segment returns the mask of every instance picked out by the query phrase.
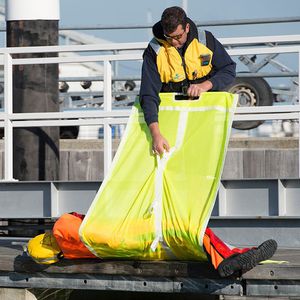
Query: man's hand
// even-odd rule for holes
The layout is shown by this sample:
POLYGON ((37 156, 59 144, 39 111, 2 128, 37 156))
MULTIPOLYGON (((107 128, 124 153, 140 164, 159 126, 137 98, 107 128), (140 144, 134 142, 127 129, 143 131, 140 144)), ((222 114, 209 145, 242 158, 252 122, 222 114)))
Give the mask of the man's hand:
POLYGON ((159 130, 159 126, 157 122, 156 122, 149 124, 149 128, 152 136, 152 149, 155 154, 162 155, 166 150, 168 153, 170 148, 168 142, 161 134, 159 130))
POLYGON ((202 92, 206 92, 210 90, 213 86, 211 82, 208 80, 207 80, 202 83, 196 84, 191 84, 188 89, 187 92, 188 96, 193 97, 199 97, 202 92))
POLYGON ((161 134, 156 134, 158 135, 155 135, 151 138, 153 139, 152 146, 153 151, 155 154, 162 155, 164 152, 165 151, 169 152, 170 147, 167 141, 161 134))

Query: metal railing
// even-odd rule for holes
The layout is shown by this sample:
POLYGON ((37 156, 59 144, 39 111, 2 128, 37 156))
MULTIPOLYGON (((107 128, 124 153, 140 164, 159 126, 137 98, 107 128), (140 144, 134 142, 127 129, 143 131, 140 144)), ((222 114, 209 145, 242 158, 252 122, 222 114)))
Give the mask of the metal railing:
MULTIPOLYGON (((119 51, 126 50, 140 50, 146 48, 146 43, 134 43, 93 45, 60 46, 42 47, 6 48, 0 49, 0 63, 4 65, 4 81, 5 85, 4 96, 4 112, 0 114, 0 126, 4 128, 5 152, 4 175, 4 181, 13 181, 13 128, 22 127, 90 125, 104 125, 104 175, 107 173, 112 160, 112 137, 111 126, 115 124, 126 124, 130 113, 130 109, 112 109, 112 62, 117 61, 131 61, 142 60, 142 52, 138 51, 134 53, 118 54, 110 54, 58 57, 28 58, 13 58, 13 54, 35 53, 88 52, 115 50, 119 51), (102 62, 104 67, 103 82, 103 96, 104 102, 103 109, 88 111, 51 112, 39 113, 13 113, 13 65, 49 64, 95 62, 102 62)), ((278 107, 258 107, 238 108, 234 117, 234 121, 265 120, 276 120, 295 119, 300 121, 300 105, 287 105, 278 107)), ((289 45, 285 46, 238 48, 228 49, 229 54, 233 56, 259 54, 284 53, 298 53, 298 79, 299 81, 300 58, 300 45, 289 45)), ((269 40, 276 42, 274 38, 265 37, 264 42, 262 38, 245 38, 243 43, 250 44, 265 43, 269 40)), ((222 40, 228 44, 237 44, 242 43, 242 38, 222 40)), ((295 36, 295 41, 300 42, 300 36, 295 36)))
MULTIPOLYGON (((292 17, 270 18, 240 19, 228 20, 215 20, 203 22, 204 21, 195 21, 196 27, 206 27, 227 26, 231 26, 252 25, 267 24, 292 23, 296 23, 300 22, 300 16, 296 17, 292 17)), ((136 24, 120 25, 116 25, 110 24, 112 25, 94 25, 88 26, 84 25, 78 26, 64 26, 59 29, 66 30, 107 30, 122 30, 147 29, 151 29, 153 25, 147 24, 136 24)), ((4 27, 1 31, 5 31, 4 27)))

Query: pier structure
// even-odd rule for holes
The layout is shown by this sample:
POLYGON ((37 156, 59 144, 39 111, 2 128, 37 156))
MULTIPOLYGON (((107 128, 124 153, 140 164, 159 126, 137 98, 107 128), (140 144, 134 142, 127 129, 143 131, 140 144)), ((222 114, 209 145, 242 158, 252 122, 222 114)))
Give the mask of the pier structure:
MULTIPOLYGON (((217 200, 210 224, 223 239, 237 245, 256 245, 267 237, 278 240, 280 248, 274 258, 275 262, 258 266, 249 272, 238 277, 222 279, 206 264, 191 262, 155 262, 96 260, 63 261, 51 266, 42 266, 35 263, 27 256, 24 247, 29 237, 8 237, 1 240, 0 255, 0 286, 4 288, 61 288, 170 293, 192 293, 241 297, 297 296, 300 292, 299 261, 299 239, 297 233, 299 225, 299 193, 300 189, 299 162, 299 139, 289 139, 289 145, 283 142, 280 149, 276 146, 257 148, 258 142, 252 149, 250 141, 245 141, 241 150, 237 147, 242 145, 242 141, 232 140, 228 154, 217 200)), ((61 57, 14 58, 14 54, 55 52, 92 51, 99 51, 117 48, 126 51, 131 47, 135 50, 140 49, 143 45, 110 45, 59 46, 0 49, 3 57, 5 88, 4 110, 0 115, 0 125, 4 127, 4 160, 3 181, 0 185, 1 206, 6 209, 0 211, 3 223, 10 219, 47 219, 53 221, 63 213, 75 210, 85 214, 102 181, 98 179, 58 181, 15 181, 12 170, 14 163, 12 152, 13 147, 12 130, 21 127, 103 125, 103 177, 108 172, 113 156, 112 125, 125 124, 130 113, 129 109, 114 109, 112 103, 112 62, 118 60, 141 60, 141 52, 61 57), (89 110, 53 112, 17 113, 12 110, 13 96, 13 66, 36 64, 54 64, 81 62, 101 61, 104 67, 103 82, 103 105, 101 109, 89 110)), ((287 105, 285 106, 238 108, 235 117, 235 121, 260 120, 300 120, 300 105, 287 105)), ((65 152, 65 159, 61 163, 66 176, 76 176, 76 168, 82 167, 82 174, 88 173, 88 163, 92 160, 88 155, 84 165, 82 157, 84 150, 77 153, 65 152)), ((242 49, 232 48, 231 55, 266 53, 300 53, 300 46, 294 45, 242 49)), ((4 223, 1 230, 8 231, 15 229, 4 223)), ((46 224, 39 226, 34 225, 35 229, 45 229, 46 224)), ((74 148, 63 141, 66 148, 60 151, 74 148)))

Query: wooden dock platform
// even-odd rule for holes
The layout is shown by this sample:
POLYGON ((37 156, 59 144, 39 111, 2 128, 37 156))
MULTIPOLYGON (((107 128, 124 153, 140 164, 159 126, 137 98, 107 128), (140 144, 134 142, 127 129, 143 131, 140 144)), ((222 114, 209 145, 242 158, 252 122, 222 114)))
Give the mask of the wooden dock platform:
POLYGON ((272 259, 276 261, 287 261, 280 264, 276 263, 260 265, 239 277, 235 278, 220 278, 215 270, 207 263, 176 261, 135 261, 88 259, 90 260, 63 260, 56 264, 47 266, 36 264, 22 249, 23 240, 14 240, 12 238, 0 240, 0 288, 32 288, 100 290, 142 292, 181 293, 195 293, 205 295, 258 296, 262 297, 283 296, 300 296, 300 249, 279 249, 272 259))

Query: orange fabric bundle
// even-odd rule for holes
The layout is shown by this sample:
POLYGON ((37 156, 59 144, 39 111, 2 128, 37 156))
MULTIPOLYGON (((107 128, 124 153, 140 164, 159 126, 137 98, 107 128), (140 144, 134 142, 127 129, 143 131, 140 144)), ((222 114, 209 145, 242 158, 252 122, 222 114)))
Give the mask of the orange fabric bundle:
POLYGON ((86 247, 80 240, 78 232, 84 216, 76 213, 66 213, 59 218, 55 223, 53 229, 53 233, 60 248, 63 253, 64 257, 68 259, 91 258, 96 258, 86 247))

